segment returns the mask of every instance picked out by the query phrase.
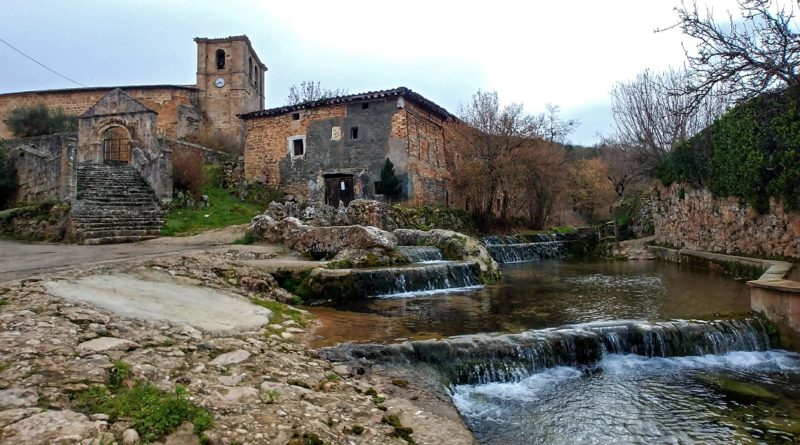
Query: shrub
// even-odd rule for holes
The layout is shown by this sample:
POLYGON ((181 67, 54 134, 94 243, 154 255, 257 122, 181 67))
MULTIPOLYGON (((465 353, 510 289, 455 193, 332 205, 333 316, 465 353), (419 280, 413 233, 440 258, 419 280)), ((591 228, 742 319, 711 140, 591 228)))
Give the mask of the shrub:
POLYGON ((7 120, 7 125, 16 137, 30 137, 65 132, 77 131, 77 117, 65 114, 62 109, 50 110, 43 104, 30 107, 19 107, 12 110, 7 120))
POLYGON ((402 188, 399 179, 396 175, 394 168, 394 165, 389 158, 386 158, 384 166, 381 171, 380 175, 381 179, 380 184, 380 189, 375 191, 378 193, 383 194, 391 198, 398 196, 402 192, 402 188))
POLYGON ((189 150, 180 150, 174 152, 172 157, 173 173, 173 188, 177 191, 183 191, 188 193, 196 198, 200 196, 203 186, 206 181, 206 177, 204 173, 204 161, 202 155, 197 152, 189 150))
POLYGON ((18 187, 17 171, 12 157, 9 150, 0 142, 0 209, 5 209, 13 197, 18 187))

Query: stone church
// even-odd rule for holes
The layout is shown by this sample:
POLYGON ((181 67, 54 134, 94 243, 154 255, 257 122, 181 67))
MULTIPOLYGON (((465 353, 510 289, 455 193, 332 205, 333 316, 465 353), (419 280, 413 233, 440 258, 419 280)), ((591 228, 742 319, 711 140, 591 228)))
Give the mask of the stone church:
POLYGON ((5 122, 14 108, 44 104, 53 109, 62 109, 66 114, 81 115, 108 93, 118 88, 137 101, 156 113, 156 135, 171 139, 202 140, 219 139, 240 153, 244 142, 244 127, 237 115, 263 109, 265 104, 264 86, 266 66, 259 58, 246 35, 223 38, 194 38, 197 45, 196 85, 164 85, 100 87, 21 92, 0 94, 0 138, 8 139, 14 137, 5 122))

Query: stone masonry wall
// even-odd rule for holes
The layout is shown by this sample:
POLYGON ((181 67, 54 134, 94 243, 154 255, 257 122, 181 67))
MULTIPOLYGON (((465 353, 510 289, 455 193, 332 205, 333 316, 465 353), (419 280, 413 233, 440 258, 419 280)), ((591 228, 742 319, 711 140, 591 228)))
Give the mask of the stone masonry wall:
POLYGON ((441 118, 421 108, 406 101, 405 111, 408 142, 408 170, 411 181, 411 191, 409 195, 413 204, 433 203, 447 205, 449 201, 447 186, 449 175, 446 164, 447 160, 445 133, 446 122, 441 118))
MULTIPOLYGON (((183 137, 187 134, 178 134, 197 127, 183 122, 188 118, 193 119, 198 113, 194 112, 197 105, 197 90, 189 87, 165 86, 155 87, 123 87, 122 89, 132 97, 158 113, 157 124, 158 132, 172 138, 183 137)), ((10 139, 13 135, 5 123, 12 110, 19 107, 29 107, 44 103, 50 109, 62 109, 66 114, 75 115, 80 115, 93 105, 102 97, 115 88, 93 88, 0 94, 0 138, 10 139)))
POLYGON ((772 202, 770 213, 761 215, 749 206, 740 203, 737 198, 715 199, 708 190, 674 184, 669 187, 658 187, 653 194, 653 222, 655 229, 657 243, 711 252, 757 256, 800 258, 800 212, 785 212, 781 203, 772 202))
POLYGON ((70 173, 70 159, 74 157, 77 145, 77 133, 65 133, 54 135, 44 136, 6 141, 4 145, 9 148, 17 169, 19 185, 14 204, 66 199, 68 191, 66 187, 67 181, 61 180, 70 173))

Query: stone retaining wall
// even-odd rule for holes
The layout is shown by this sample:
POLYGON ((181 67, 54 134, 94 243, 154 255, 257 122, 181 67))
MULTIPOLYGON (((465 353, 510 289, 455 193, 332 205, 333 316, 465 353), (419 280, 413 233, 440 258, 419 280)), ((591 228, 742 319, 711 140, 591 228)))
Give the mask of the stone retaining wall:
POLYGON ((669 187, 657 187, 653 195, 653 222, 655 229, 656 243, 709 252, 766 257, 800 258, 800 212, 785 212, 781 203, 772 202, 770 213, 760 215, 750 206, 740 203, 737 198, 715 198, 707 189, 696 189, 683 185, 675 184, 669 187))

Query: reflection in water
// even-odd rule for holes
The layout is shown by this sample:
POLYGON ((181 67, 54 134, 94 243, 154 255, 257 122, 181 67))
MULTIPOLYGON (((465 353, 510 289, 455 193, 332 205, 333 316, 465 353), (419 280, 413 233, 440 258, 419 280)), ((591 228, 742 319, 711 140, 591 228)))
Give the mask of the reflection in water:
POLYGON ((566 324, 623 319, 639 319, 706 318, 750 311, 747 286, 718 273, 692 270, 667 263, 647 261, 642 262, 592 260, 549 260, 503 267, 504 278, 500 284, 485 287, 479 290, 424 296, 418 298, 374 299, 340 310, 311 308, 325 324, 316 333, 320 338, 316 346, 332 345, 344 341, 375 342, 390 342, 409 337, 437 337, 483 332, 514 331, 558 326, 566 324))

